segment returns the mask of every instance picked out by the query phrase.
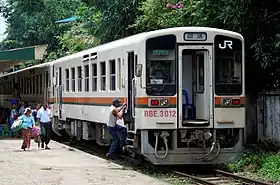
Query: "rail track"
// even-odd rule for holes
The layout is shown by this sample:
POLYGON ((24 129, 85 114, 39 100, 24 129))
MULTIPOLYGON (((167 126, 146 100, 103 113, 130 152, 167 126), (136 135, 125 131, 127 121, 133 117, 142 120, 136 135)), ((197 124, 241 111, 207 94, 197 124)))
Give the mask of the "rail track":
POLYGON ((177 171, 173 171, 173 173, 177 174, 177 175, 185 177, 192 181, 192 184, 209 185, 273 185, 272 183, 256 180, 249 178, 241 176, 227 172, 219 170, 214 170, 213 175, 199 175, 195 176, 184 173, 177 171))
MULTIPOLYGON (((149 163, 144 161, 140 158, 134 158, 123 155, 120 155, 114 162, 122 165, 125 164, 132 164, 137 167, 141 168, 143 167, 151 169, 160 173, 163 172, 168 173, 172 173, 181 178, 187 178, 190 183, 187 184, 213 185, 274 185, 272 183, 256 180, 238 175, 220 170, 214 170, 207 175, 192 175, 189 173, 185 173, 181 171, 173 171, 172 169, 161 167, 154 166, 149 163)), ((94 155, 104 158, 106 150, 108 149, 104 149, 104 147, 95 146, 84 143, 61 142, 67 145, 71 147, 71 148, 75 148, 94 155)))

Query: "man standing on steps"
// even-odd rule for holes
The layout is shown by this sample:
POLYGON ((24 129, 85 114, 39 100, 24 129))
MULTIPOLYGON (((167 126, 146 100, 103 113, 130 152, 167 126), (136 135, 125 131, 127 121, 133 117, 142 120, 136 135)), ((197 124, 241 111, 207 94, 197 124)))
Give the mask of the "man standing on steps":
POLYGON ((44 144, 46 145, 45 148, 47 150, 51 149, 48 146, 49 143, 51 138, 52 126, 51 120, 52 116, 52 114, 51 110, 47 107, 47 103, 44 103, 42 107, 37 113, 38 122, 41 127, 41 128, 45 130, 45 134, 43 135, 42 135, 41 139, 42 143, 41 144, 41 148, 44 148, 44 144))
POLYGON ((120 119, 122 119, 124 111, 126 107, 126 104, 124 104, 120 107, 119 108, 121 101, 118 99, 114 99, 110 108, 109 115, 109 119, 107 123, 107 128, 109 133, 113 139, 113 141, 111 144, 109 151, 106 155, 106 157, 111 158, 113 158, 116 153, 117 153, 118 149, 123 147, 126 143, 127 131, 126 127, 122 126, 117 124, 117 120, 120 119))

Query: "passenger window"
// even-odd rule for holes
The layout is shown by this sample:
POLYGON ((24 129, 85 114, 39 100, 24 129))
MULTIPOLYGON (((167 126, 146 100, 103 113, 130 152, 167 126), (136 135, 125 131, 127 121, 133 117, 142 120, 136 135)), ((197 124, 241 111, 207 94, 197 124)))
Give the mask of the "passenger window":
POLYGON ((23 90, 23 94, 26 94, 27 85, 27 81, 26 83, 27 80, 26 77, 24 77, 24 81, 23 90))
POLYGON ((84 67, 84 71, 85 79, 84 77, 85 88, 85 92, 88 92, 89 90, 89 65, 85 65, 84 67))
POLYGON ((66 87, 66 92, 69 92, 69 87, 70 81, 69 77, 70 77, 69 73, 69 69, 66 69, 65 71, 65 75, 66 83, 65 81, 66 87))
POLYGON ((121 69, 121 60, 119 57, 117 60, 118 65, 117 63, 118 67, 118 89, 120 92, 121 88, 121 74, 122 76, 121 69))
POLYGON ((82 69, 80 65, 78 68, 77 66, 78 76, 78 92, 81 92, 82 90, 82 69))
POLYGON ((198 54, 196 55, 197 71, 197 92, 199 93, 203 93, 204 91, 204 54, 198 54))
POLYGON ((23 93, 23 89, 24 85, 23 82, 23 78, 21 78, 20 91, 22 95, 23 93))
POLYGON ((100 66, 101 76, 101 83, 100 81, 101 85, 101 91, 105 91, 106 89, 106 63, 104 62, 100 62, 100 66))
POLYGON ((35 94, 37 92, 35 91, 36 85, 35 76, 33 76, 32 79, 32 93, 35 94))
POLYGON ((39 94, 39 87, 40 89, 39 84, 39 79, 37 74, 36 76, 36 94, 39 94))
POLYGON ((71 68, 71 77, 72 81, 71 86, 71 91, 74 92, 75 92, 75 68, 71 68))
POLYGON ((110 89, 111 91, 115 91, 116 89, 116 64, 115 60, 111 60, 109 61, 110 75, 110 89))
POLYGON ((40 94, 44 93, 43 92, 42 90, 43 88, 43 78, 41 73, 40 78, 40 88, 39 86, 40 90, 40 94))
POLYGON ((97 64, 92 64, 92 90, 93 92, 97 91, 97 64))
POLYGON ((28 79, 28 88, 29 86, 28 90, 28 94, 32 94, 32 78, 30 76, 28 79))

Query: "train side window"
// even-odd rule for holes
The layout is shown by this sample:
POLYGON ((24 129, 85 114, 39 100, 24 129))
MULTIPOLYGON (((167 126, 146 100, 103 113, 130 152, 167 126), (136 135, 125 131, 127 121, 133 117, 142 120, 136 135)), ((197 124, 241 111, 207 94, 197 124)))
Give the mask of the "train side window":
POLYGON ((121 79, 122 75, 121 70, 121 60, 119 57, 117 60, 118 71, 117 75, 118 79, 118 90, 121 91, 121 79))
POLYGON ((100 62, 100 67, 101 77, 100 81, 101 80, 100 82, 101 86, 101 91, 105 91, 106 89, 106 63, 104 62, 100 62))
POLYGON ((28 77, 26 77, 25 80, 26 81, 25 84, 25 94, 29 94, 29 89, 28 91, 29 87, 28 80, 29 82, 28 77))
POLYGON ((35 76, 31 77, 33 78, 32 81, 32 93, 35 94, 36 92, 35 87, 36 89, 36 80, 35 82, 36 78, 35 76))
POLYGON ((82 90, 82 70, 81 66, 79 66, 77 67, 78 75, 78 92, 81 92, 82 90))
POLYGON ((197 87, 196 91, 199 93, 203 93, 204 91, 204 54, 197 54, 196 57, 197 63, 196 61, 197 65, 197 87))
POLYGON ((65 77, 66 83, 65 81, 66 87, 66 92, 69 92, 69 87, 70 81, 69 77, 70 77, 69 73, 69 69, 65 69, 65 77))
POLYGON ((23 80, 23 85, 22 89, 23 93, 21 94, 26 94, 26 77, 24 77, 23 80))
POLYGON ((71 91, 74 92, 75 92, 75 68, 71 68, 71 91))
POLYGON ((40 89, 39 84, 39 79, 37 74, 36 76, 36 94, 39 94, 39 87, 40 89))
POLYGON ((32 94, 32 77, 31 76, 27 78, 28 82, 27 84, 28 86, 27 94, 32 94))
POLYGON ((28 94, 32 94, 32 78, 30 76, 28 79, 28 86, 29 86, 28 90, 28 94))
POLYGON ((21 80, 20 89, 21 94, 23 94, 23 89, 24 85, 23 82, 23 78, 19 79, 21 80))
MULTIPOLYGON (((136 53, 135 56, 134 55, 135 58, 135 62, 134 67, 135 71, 137 68, 138 62, 138 55, 136 53)), ((135 72, 136 75, 136 71, 135 72)))
POLYGON ((89 65, 85 65, 84 68, 84 80, 85 88, 85 92, 88 92, 89 90, 89 65))
POLYGON ((43 92, 43 78, 41 73, 40 78, 40 82, 39 89, 41 95, 43 92))
POLYGON ((110 75, 110 89, 111 91, 115 91, 116 89, 116 64, 115 60, 111 60, 109 61, 110 75))
POLYGON ((93 92, 97 91, 97 64, 95 63, 96 64, 92 64, 92 90, 93 92))

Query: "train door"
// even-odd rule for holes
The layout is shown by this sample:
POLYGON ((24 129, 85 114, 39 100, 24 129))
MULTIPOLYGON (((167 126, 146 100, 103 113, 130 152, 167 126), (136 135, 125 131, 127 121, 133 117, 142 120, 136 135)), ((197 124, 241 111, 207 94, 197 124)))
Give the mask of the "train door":
POLYGON ((125 122, 128 122, 128 129, 130 130, 134 130, 135 114, 135 97, 136 93, 135 84, 135 59, 134 61, 135 57, 134 52, 128 52, 127 59, 128 65, 127 72, 128 76, 126 89, 127 93, 127 111, 124 117, 125 118, 125 122))
POLYGON ((59 118, 62 118, 62 71, 61 67, 59 67, 58 74, 58 91, 59 105, 58 104, 59 112, 58 110, 59 114, 59 118))
POLYGON ((194 95, 193 99, 194 99, 195 108, 196 116, 196 120, 204 120, 208 117, 207 114, 207 110, 209 106, 209 102, 207 100, 207 96, 205 88, 205 81, 206 71, 207 71, 205 67, 206 65, 206 57, 208 54, 208 52, 204 50, 205 51, 196 51, 195 53, 195 57, 193 61, 194 62, 193 69, 195 69, 193 74, 195 75, 194 80, 193 91, 194 95))
POLYGON ((178 109, 179 123, 179 127, 199 127, 197 126, 207 127, 212 126, 212 109, 213 99, 211 95, 212 89, 212 46, 179 46, 178 55, 179 60, 178 65, 178 72, 179 76, 178 81, 179 85, 178 100, 178 109))
POLYGON ((61 112, 62 110, 62 81, 61 76, 62 78, 61 69, 62 68, 56 68, 55 71, 55 78, 56 82, 55 91, 54 90, 55 94, 55 111, 58 115, 59 118, 62 118, 61 112))
MULTIPOLYGON (((48 102, 49 98, 49 86, 50 86, 49 82, 50 76, 49 78, 49 73, 47 70, 45 73, 45 84, 43 85, 44 84, 40 84, 44 90, 44 102, 48 102)), ((39 77, 42 78, 42 76, 39 77)), ((40 81, 42 81, 41 79, 40 81)))

